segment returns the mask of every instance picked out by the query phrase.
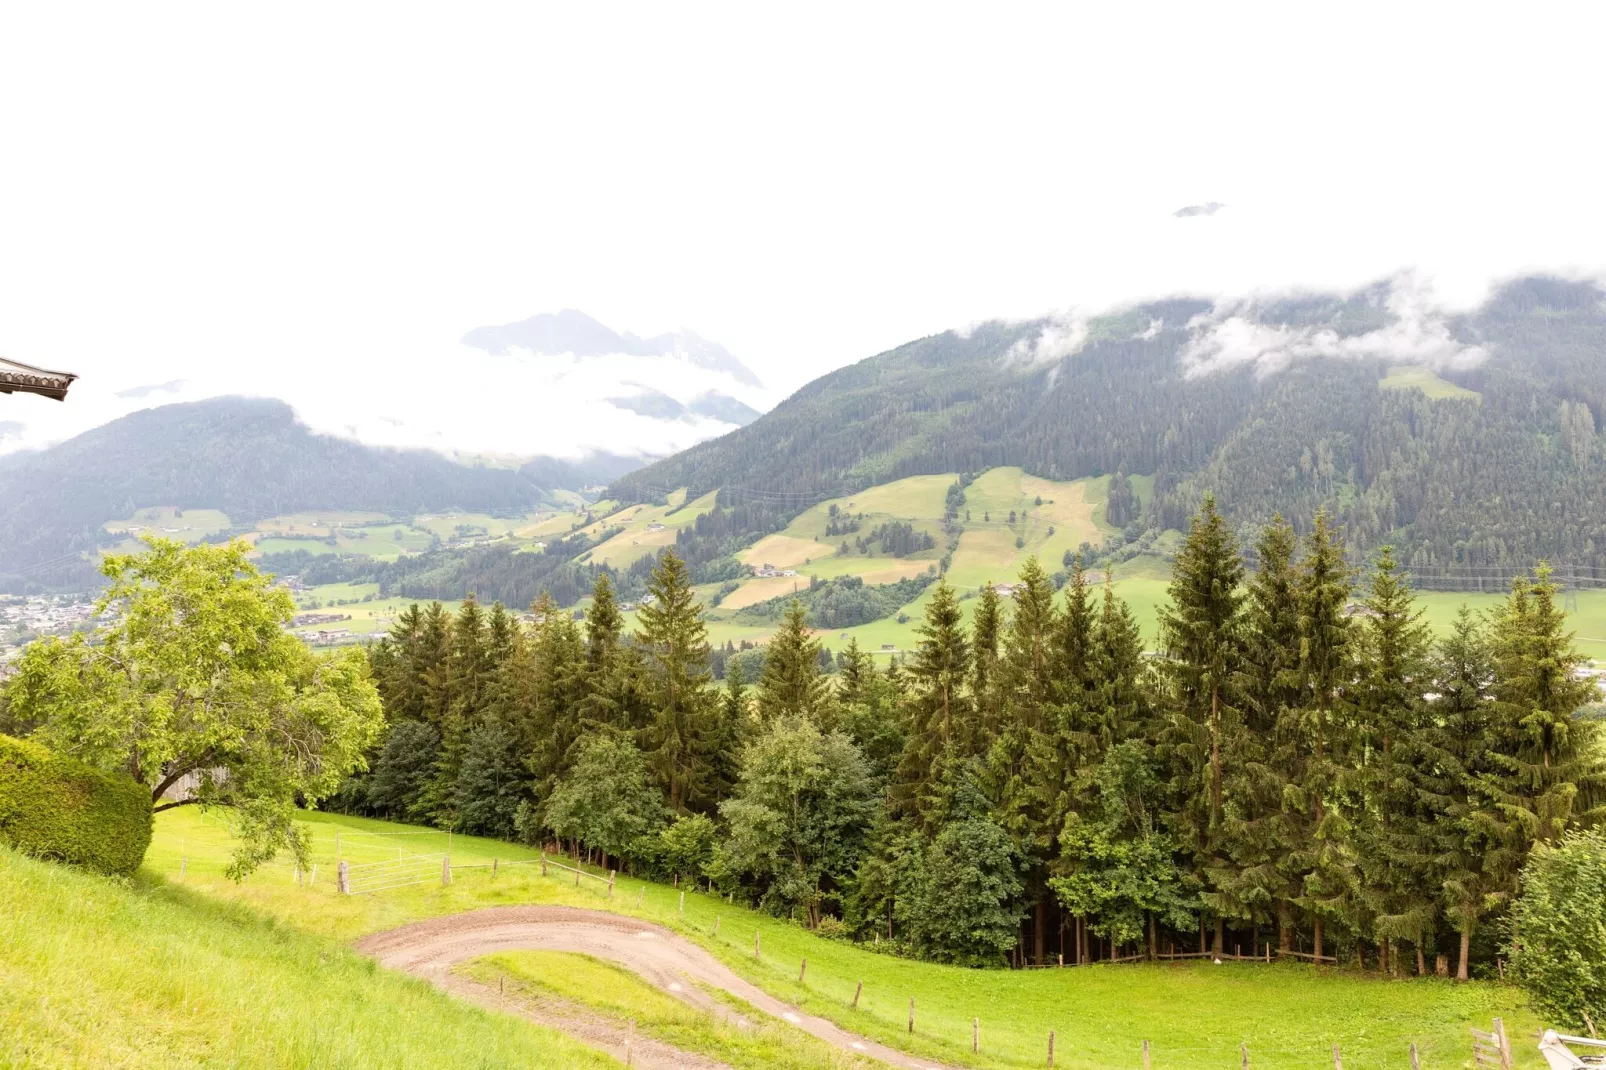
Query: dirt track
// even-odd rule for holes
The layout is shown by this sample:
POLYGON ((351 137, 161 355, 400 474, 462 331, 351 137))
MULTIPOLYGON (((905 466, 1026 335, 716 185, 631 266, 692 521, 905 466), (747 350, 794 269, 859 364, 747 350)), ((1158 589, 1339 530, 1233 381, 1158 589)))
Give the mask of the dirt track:
MULTIPOLYGON (((576 952, 619 963, 655 986, 699 1008, 729 1014, 698 985, 725 991, 762 1012, 787 1022, 840 1049, 900 1067, 946 1070, 942 1065, 904 1053, 846 1031, 825 1019, 804 1014, 741 978, 706 951, 663 928, 618 915, 563 907, 502 907, 436 918, 363 938, 355 947, 385 965, 426 978, 445 990, 500 1009, 513 1010, 560 1029, 619 1058, 624 1058, 625 1032, 608 1018, 567 1009, 534 1008, 501 998, 491 990, 452 973, 452 966, 465 960, 505 951, 540 950, 576 952)), ((639 1036, 631 1047, 632 1063, 645 1067, 716 1067, 721 1064, 639 1036)))

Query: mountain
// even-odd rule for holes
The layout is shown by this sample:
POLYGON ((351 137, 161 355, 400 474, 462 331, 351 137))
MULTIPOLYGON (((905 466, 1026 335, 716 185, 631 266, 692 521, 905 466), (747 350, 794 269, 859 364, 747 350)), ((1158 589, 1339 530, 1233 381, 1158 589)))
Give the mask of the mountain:
POLYGON ((759 418, 763 414, 738 399, 716 391, 707 391, 691 399, 687 406, 691 412, 740 427, 748 424, 759 418))
POLYGON ((904 476, 1016 465, 1048 479, 1069 479, 1120 472, 1153 476, 1153 493, 1134 525, 1138 530, 1182 528, 1204 492, 1213 491, 1245 535, 1279 510, 1303 527, 1320 507, 1333 512, 1357 549, 1395 543, 1409 562, 1450 568, 1525 567, 1540 557, 1606 572, 1606 313, 1606 293, 1592 283, 1533 277, 1508 283, 1475 310, 1451 315, 1436 310, 1402 277, 1350 294, 1308 294, 1234 302, 1181 298, 1144 304, 1092 319, 995 322, 920 339, 821 377, 748 426, 621 477, 608 493, 625 502, 659 499, 668 489, 688 487, 692 498, 718 488, 730 518, 707 522, 725 538, 776 529, 809 504, 904 476))
POLYGON ((540 503, 553 487, 576 488, 616 478, 637 460, 604 455, 577 462, 540 458, 518 470, 461 466, 432 451, 384 449, 314 433, 297 421, 290 406, 277 400, 228 397, 137 411, 46 450, 0 456, 0 584, 13 586, 28 581, 53 585, 92 581, 95 570, 76 555, 109 541, 100 528, 105 522, 131 516, 136 508, 153 505, 221 509, 237 528, 260 518, 307 510, 372 511, 395 515, 452 509, 474 512, 521 513, 540 503))
POLYGON ((571 356, 582 359, 619 355, 680 359, 692 365, 727 375, 742 385, 760 389, 762 383, 755 374, 719 344, 684 330, 644 339, 628 332, 620 334, 582 312, 570 309, 554 313, 542 313, 514 323, 478 327, 464 334, 462 344, 495 355, 507 355, 522 349, 538 356, 571 356))

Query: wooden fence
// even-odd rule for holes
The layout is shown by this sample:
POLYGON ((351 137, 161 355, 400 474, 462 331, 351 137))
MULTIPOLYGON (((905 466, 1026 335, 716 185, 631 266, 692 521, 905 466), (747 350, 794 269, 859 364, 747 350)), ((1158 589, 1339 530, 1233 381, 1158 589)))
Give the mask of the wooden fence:
POLYGON ((338 864, 337 889, 341 894, 368 894, 422 883, 432 880, 438 875, 443 887, 450 884, 454 870, 489 869, 493 878, 502 866, 539 865, 542 876, 549 876, 555 870, 573 874, 575 886, 579 886, 582 880, 592 880, 604 886, 608 898, 612 898, 616 873, 610 870, 606 877, 592 873, 580 867, 569 866, 550 858, 543 852, 538 859, 524 859, 505 862, 495 858, 489 863, 453 866, 448 855, 415 855, 369 863, 351 864, 343 861, 338 864))

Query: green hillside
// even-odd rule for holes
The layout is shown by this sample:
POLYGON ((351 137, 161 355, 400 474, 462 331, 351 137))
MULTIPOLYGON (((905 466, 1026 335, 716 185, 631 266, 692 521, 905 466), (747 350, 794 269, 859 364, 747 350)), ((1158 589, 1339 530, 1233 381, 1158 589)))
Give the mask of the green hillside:
MULTIPOLYGON (((161 814, 145 871, 175 882, 183 859, 184 885, 200 901, 230 901, 279 920, 281 926, 345 940, 438 914, 512 903, 552 903, 618 911, 665 925, 707 947, 743 976, 783 999, 880 1041, 959 1066, 1041 1067, 1048 1030, 1057 1032, 1056 1065, 1088 1069, 1139 1063, 1140 1040, 1151 1040, 1154 1067, 1169 1070, 1204 1065, 1236 1065, 1241 1041, 1268 1065, 1296 1070, 1329 1070, 1334 1042, 1352 1067, 1407 1065, 1408 1044, 1417 1042, 1424 1066, 1458 1065, 1468 1050, 1466 1028, 1503 1014, 1513 1035, 1525 1037, 1539 1027, 1516 990, 1488 982, 1455 985, 1435 980, 1393 982, 1347 971, 1255 963, 1102 966, 1036 970, 974 970, 906 960, 829 938, 692 890, 681 914, 679 889, 623 877, 611 900, 590 880, 577 889, 566 876, 542 878, 535 867, 506 865, 535 853, 513 845, 374 820, 313 813, 305 815, 320 871, 316 883, 297 885, 287 864, 274 862, 239 887, 221 877, 231 847, 225 827, 189 809, 161 814), (349 860, 379 859, 395 853, 451 855, 455 867, 501 860, 501 869, 458 869, 449 888, 433 881, 372 895, 337 896, 327 874, 335 861, 337 831, 341 855, 349 860), (979 1058, 969 1053, 972 1018, 979 1018, 985 1045, 979 1058), (909 998, 916 999, 918 1027, 912 1039, 905 1030, 909 998), (847 1006, 859 981, 865 989, 857 1010, 847 1006), (752 957, 754 930, 761 931, 761 957, 752 957), (804 983, 798 983, 798 963, 809 960, 804 983)), ((641 995, 632 986, 597 989, 589 1000, 605 1012, 641 995)), ((1543 1065, 1526 1044, 1517 1065, 1543 1065)), ((483 966, 517 976, 517 960, 483 966)), ((583 995, 573 984, 554 979, 570 996, 583 995)))
POLYGON ((197 1067, 326 1068, 481 1066, 581 1067, 618 1065, 560 1034, 460 1003, 423 982, 378 969, 335 939, 168 880, 151 867, 130 885, 26 858, 0 846, 0 1065, 21 1067, 197 1067))

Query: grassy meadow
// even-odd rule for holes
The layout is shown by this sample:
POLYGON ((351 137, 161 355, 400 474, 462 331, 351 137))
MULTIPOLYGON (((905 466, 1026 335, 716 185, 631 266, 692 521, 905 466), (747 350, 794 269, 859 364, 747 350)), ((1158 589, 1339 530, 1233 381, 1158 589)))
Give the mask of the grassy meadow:
POLYGON ((35 861, 0 846, 0 1067, 231 1067, 246 1068, 485 1067, 598 1067, 619 1065, 552 1030, 471 1007, 404 975, 380 969, 333 938, 165 878, 152 867, 130 882, 94 876, 69 867, 35 861))
MULTIPOLYGON (((739 973, 778 996, 862 1034, 951 1064, 984 1067, 1042 1066, 1048 1030, 1057 1034, 1057 1066, 1081 1068, 1138 1065, 1141 1040, 1151 1040, 1153 1068, 1237 1067, 1240 1042, 1248 1042, 1257 1067, 1328 1069, 1336 1042, 1349 1068, 1408 1067, 1408 1044, 1417 1043, 1424 1068, 1461 1067, 1468 1059, 1467 1028, 1502 1014, 1521 1048, 1518 1066, 1541 1066, 1526 1039, 1540 1028, 1515 989, 1483 981, 1460 985, 1434 979, 1392 981, 1343 969, 1260 963, 1129 965, 1018 971, 980 971, 909 961, 829 939, 706 894, 689 891, 681 915, 677 890, 622 876, 611 900, 595 880, 576 887, 567 875, 542 878, 537 866, 507 864, 538 855, 515 845, 335 814, 307 813, 318 868, 315 883, 297 883, 287 862, 273 862, 239 886, 222 878, 231 840, 222 818, 183 808, 160 815, 144 878, 244 908, 302 933, 343 942, 427 916, 514 903, 563 904, 619 911, 668 926, 714 952, 739 973), (340 855, 353 863, 416 854, 432 860, 449 851, 455 868, 450 887, 434 876, 420 884, 367 895, 337 896, 332 879, 338 836, 340 855), (984 1048, 978 1058, 969 1053, 972 1018, 980 1018, 984 1048), (906 1031, 909 999, 916 999, 917 1025, 912 1038, 906 1031), (848 1005, 860 980, 865 990, 857 1010, 848 1005), (808 959, 805 983, 797 983, 799 963, 808 959), (761 934, 761 957, 753 957, 755 930, 761 934), (495 877, 487 863, 501 861, 495 877)), ((641 995, 613 987, 579 984, 534 962, 491 964, 562 992, 615 1014, 641 995)))

